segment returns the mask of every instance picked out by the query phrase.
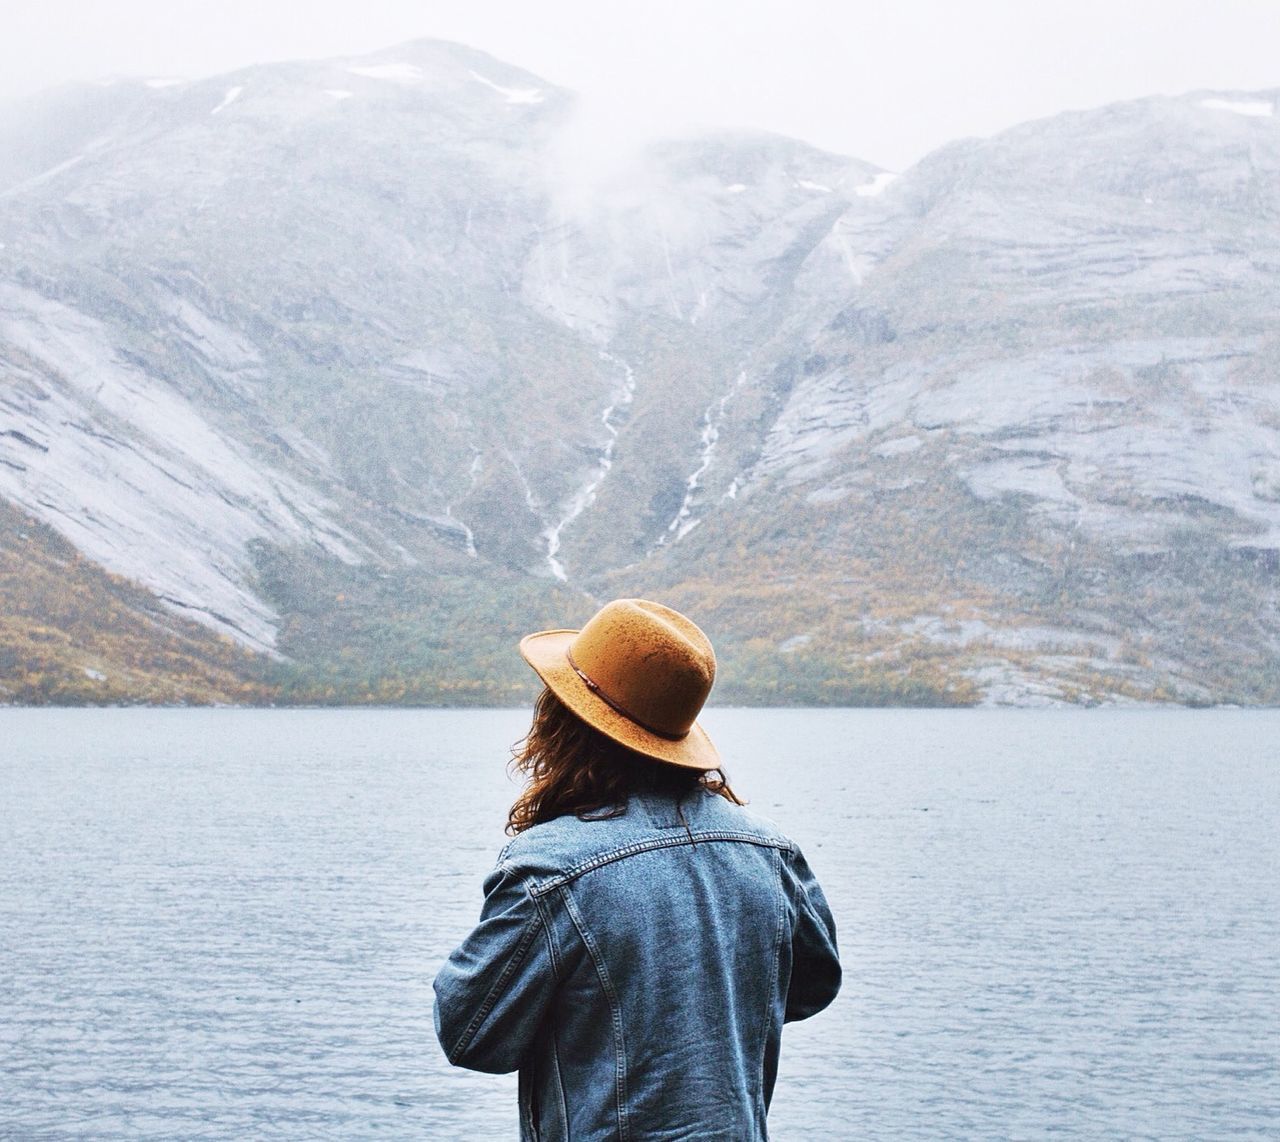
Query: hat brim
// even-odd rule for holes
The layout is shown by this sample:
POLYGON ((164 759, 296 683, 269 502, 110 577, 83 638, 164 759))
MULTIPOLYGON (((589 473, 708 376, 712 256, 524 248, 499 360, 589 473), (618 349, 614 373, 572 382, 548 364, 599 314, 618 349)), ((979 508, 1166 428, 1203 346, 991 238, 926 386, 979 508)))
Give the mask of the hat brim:
POLYGON ((550 630, 527 635, 519 643, 520 653, 543 681, 568 708, 590 725, 626 747, 654 759, 676 765, 705 771, 718 768, 721 763, 717 749, 701 726, 696 721, 686 736, 678 740, 672 740, 650 732, 612 707, 589 689, 568 661, 568 649, 578 630, 550 630))

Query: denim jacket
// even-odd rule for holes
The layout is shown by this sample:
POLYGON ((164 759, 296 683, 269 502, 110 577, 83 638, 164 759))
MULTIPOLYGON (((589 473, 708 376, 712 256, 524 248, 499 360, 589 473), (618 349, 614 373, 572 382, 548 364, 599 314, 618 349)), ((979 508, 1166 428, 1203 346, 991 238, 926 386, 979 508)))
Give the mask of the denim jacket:
POLYGON ((841 979, 833 920, 822 891, 797 847, 767 821, 717 796, 698 791, 682 798, 652 792, 632 797, 623 816, 586 820, 569 815, 532 827, 507 844, 487 880, 481 922, 442 967, 434 983, 436 1032, 451 1064, 498 1074, 518 1069, 522 1140, 680 1139, 737 1142, 767 1138, 766 1115, 777 1072, 782 1024, 810 1016, 833 1001, 841 979))

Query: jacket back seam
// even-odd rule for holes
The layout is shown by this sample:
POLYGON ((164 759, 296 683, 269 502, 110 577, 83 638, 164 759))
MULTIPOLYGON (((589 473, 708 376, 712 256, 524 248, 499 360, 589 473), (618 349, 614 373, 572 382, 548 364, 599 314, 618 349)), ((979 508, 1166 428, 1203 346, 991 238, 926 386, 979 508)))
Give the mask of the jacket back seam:
MULTIPOLYGON (((551 1068, 555 1085, 559 1098, 566 1140, 569 1132, 569 1113, 560 1061, 558 1021, 553 1017, 548 1021, 547 1032, 550 1040, 551 1052, 551 1068)), ((547 911, 547 902, 541 897, 530 893, 537 910, 542 916, 554 977, 557 984, 563 981, 563 960, 554 935, 554 927, 547 911)), ((537 1091, 531 1093, 531 1098, 537 1098, 537 1091)), ((530 888, 526 882, 526 892, 530 888)))
POLYGON ((569 892, 559 893, 567 912, 588 952, 609 1004, 615 1044, 615 1092, 619 1142, 626 1142, 630 1137, 627 1107, 626 1048, 620 1001, 597 945, 569 892))

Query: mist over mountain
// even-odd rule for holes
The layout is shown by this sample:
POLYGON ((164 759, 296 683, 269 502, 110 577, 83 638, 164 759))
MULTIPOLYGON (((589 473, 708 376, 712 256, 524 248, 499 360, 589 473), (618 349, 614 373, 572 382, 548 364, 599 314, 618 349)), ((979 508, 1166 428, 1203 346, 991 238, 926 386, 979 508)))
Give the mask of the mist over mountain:
POLYGON ((629 156, 583 135, 575 95, 476 50, 424 40, 363 57, 255 67, 201 82, 138 79, 60 89, 0 110, 0 700, 503 701, 530 693, 513 641, 525 630, 576 623, 612 594, 654 596, 692 613, 722 653, 721 700, 834 702, 1275 701, 1280 697, 1280 138, 1275 91, 1158 97, 1063 115, 943 148, 899 176, 774 135, 721 131, 650 143, 629 156))

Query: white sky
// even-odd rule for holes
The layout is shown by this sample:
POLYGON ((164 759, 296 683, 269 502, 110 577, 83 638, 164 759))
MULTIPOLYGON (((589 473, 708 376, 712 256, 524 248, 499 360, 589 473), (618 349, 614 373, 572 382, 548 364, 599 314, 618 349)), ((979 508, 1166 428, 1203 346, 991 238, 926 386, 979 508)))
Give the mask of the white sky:
POLYGON ((58 82, 117 74, 205 76, 258 61, 362 53, 426 35, 462 41, 583 93, 622 132, 649 133, 691 125, 756 126, 803 138, 820 146, 899 170, 944 142, 967 135, 984 135, 1030 118, 1137 96, 1200 89, 1252 90, 1280 86, 1280 0, 743 0, 417 0, 0 0, 0 97, 24 94, 58 82))

